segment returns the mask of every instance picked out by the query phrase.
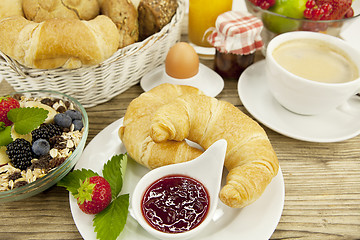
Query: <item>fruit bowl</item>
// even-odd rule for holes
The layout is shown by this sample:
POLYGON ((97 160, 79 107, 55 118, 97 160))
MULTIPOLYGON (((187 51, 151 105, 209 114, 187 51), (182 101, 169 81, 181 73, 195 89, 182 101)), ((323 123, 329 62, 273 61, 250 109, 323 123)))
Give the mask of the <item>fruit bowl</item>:
MULTIPOLYGON (((56 106, 56 113, 65 111, 58 110, 60 106, 64 106, 68 110, 76 110, 77 114, 81 114, 82 129, 77 132, 74 128, 75 121, 68 130, 62 129, 62 133, 69 137, 60 138, 66 142, 71 141, 75 144, 71 146, 66 144, 60 149, 67 150, 69 154, 61 155, 56 155, 63 151, 58 149, 59 153, 56 153, 57 149, 55 150, 55 155, 50 151, 58 147, 52 147, 47 156, 50 156, 58 161, 56 164, 46 165, 48 169, 45 171, 44 165, 35 167, 33 165, 24 170, 18 169, 16 171, 21 173, 23 184, 19 184, 19 186, 9 188, 6 190, 2 189, 0 192, 0 203, 5 202, 9 202, 24 199, 35 195, 49 188, 55 184, 67 174, 72 169, 79 159, 82 153, 87 140, 89 123, 87 114, 83 106, 75 99, 59 92, 43 90, 34 90, 30 91, 16 92, 9 95, 22 100, 19 107, 28 102, 23 100, 44 98, 54 100, 49 106, 56 106), (42 174, 36 176, 34 169, 39 169, 44 168, 42 174)), ((0 187, 10 184, 9 175, 6 179, 6 171, 14 171, 14 166, 12 162, 0 165, 0 187), (8 182, 6 184, 5 178, 8 182)), ((31 103, 33 104, 29 107, 35 107, 42 108, 37 104, 31 103)), ((32 139, 35 134, 31 133, 32 139)), ((34 164, 34 159, 30 161, 34 164)), ((12 138, 16 139, 11 133, 12 138)), ((9 146, 8 144, 5 148, 9 146)), ((16 137, 23 138, 18 136, 16 137)))
POLYGON ((319 32, 327 34, 334 36, 339 37, 341 31, 344 26, 345 28, 347 24, 351 24, 354 20, 360 18, 360 0, 354 0, 352 6, 354 13, 353 17, 336 20, 311 20, 303 18, 295 18, 287 17, 283 15, 267 10, 265 10, 255 5, 248 0, 245 0, 246 6, 249 12, 263 21, 264 27, 261 33, 262 38, 264 43, 263 54, 269 41, 277 35, 282 33, 294 31, 308 31, 319 32))

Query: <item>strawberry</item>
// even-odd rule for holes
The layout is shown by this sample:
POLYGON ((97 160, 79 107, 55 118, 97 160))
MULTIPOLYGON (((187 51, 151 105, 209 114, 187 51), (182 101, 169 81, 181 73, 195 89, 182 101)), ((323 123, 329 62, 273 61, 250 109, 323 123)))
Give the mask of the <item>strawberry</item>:
POLYGON ((96 214, 100 212, 106 208, 110 203, 112 198, 111 193, 111 188, 109 182, 104 178, 100 176, 93 176, 86 179, 81 183, 77 194, 74 196, 77 200, 78 205, 83 212, 89 214, 96 214))
POLYGON ((12 122, 7 118, 7 114, 10 110, 15 108, 19 108, 20 106, 19 102, 15 99, 11 97, 0 97, 0 122, 4 122, 6 127, 12 125, 12 122))

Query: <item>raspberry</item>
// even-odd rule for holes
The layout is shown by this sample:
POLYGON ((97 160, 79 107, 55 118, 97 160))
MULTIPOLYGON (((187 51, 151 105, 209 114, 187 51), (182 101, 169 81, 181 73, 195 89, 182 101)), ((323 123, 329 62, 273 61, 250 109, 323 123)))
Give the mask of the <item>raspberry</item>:
POLYGON ((32 142, 34 142, 39 139, 44 139, 48 141, 49 141, 49 139, 55 136, 61 135, 62 134, 62 130, 57 125, 53 124, 49 123, 51 124, 43 124, 38 128, 34 130, 31 132, 32 136, 32 142))
POLYGON ((7 145, 7 148, 6 153, 9 157, 13 166, 22 170, 26 170, 32 164, 31 161, 33 158, 33 156, 30 142, 26 141, 26 140, 21 138, 17 138, 16 140, 11 143, 7 145))
POLYGON ((274 5, 276 1, 274 0, 250 0, 250 2, 251 2, 255 5, 262 8, 262 9, 266 9, 265 10, 269 8, 274 5))
POLYGON ((306 8, 304 12, 304 17, 313 20, 334 20, 341 19, 345 17, 347 17, 347 12, 351 10, 352 0, 308 0, 306 4, 306 8))

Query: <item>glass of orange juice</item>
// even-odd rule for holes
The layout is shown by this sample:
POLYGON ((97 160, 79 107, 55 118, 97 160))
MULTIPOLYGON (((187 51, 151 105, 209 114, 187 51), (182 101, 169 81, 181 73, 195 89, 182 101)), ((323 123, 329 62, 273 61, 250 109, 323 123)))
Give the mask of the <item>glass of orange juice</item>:
POLYGON ((188 33, 189 41, 193 44, 202 47, 212 47, 207 41, 204 35, 207 29, 211 27, 215 27, 215 23, 218 16, 219 15, 232 9, 232 0, 189 0, 189 8, 188 33))

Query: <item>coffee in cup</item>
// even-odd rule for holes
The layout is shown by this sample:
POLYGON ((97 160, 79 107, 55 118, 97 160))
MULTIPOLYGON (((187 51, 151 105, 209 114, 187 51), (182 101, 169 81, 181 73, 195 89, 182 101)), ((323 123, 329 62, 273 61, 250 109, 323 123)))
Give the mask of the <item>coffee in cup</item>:
POLYGON ((345 52, 329 43, 321 40, 307 39, 300 39, 296 40, 292 40, 281 44, 274 50, 272 54, 277 63, 290 72, 296 75, 304 78, 310 80, 327 83, 342 83, 354 80, 359 77, 359 72, 356 66, 345 52))
POLYGON ((306 115, 320 114, 335 108, 343 104, 360 90, 360 54, 347 43, 341 39, 320 33, 299 31, 286 33, 280 35, 271 40, 267 48, 266 57, 266 72, 269 88, 276 100, 284 107, 293 112, 306 115))

